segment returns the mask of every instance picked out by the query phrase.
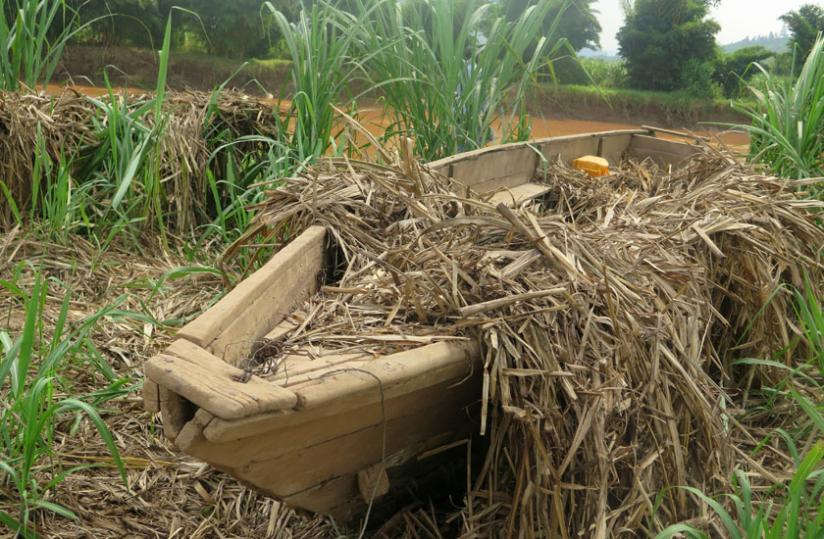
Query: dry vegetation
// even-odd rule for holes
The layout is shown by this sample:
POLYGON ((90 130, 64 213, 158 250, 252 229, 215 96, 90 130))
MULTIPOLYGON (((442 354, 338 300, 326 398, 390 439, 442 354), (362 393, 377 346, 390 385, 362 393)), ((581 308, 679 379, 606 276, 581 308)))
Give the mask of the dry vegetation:
MULTIPOLYGON (((302 517, 206 466, 181 454, 163 438, 159 418, 144 412, 139 392, 133 393, 142 374, 142 362, 171 342, 174 328, 209 305, 221 291, 224 281, 212 271, 197 271, 180 254, 147 253, 144 257, 116 247, 101 255, 96 246, 74 236, 70 246, 43 241, 17 230, 0 238, 0 276, 13 276, 14 284, 24 290, 32 289, 38 273, 49 279, 51 286, 42 313, 47 328, 54 327, 66 293, 72 293, 68 319, 74 324, 115 302, 118 309, 97 325, 91 337, 101 361, 111 365, 114 376, 129 383, 124 397, 104 404, 100 410, 114 436, 127 471, 128 484, 122 483, 110 453, 91 425, 65 416, 52 447, 51 459, 60 469, 88 465, 45 494, 47 499, 73 509, 78 518, 71 521, 56 513, 37 512, 35 531, 43 537, 65 538, 180 537, 327 537, 335 535, 331 523, 322 519, 302 517)), ((62 373, 58 393, 89 396, 110 383, 97 367, 93 353, 71 357, 62 373)), ((3 327, 14 334, 22 331, 24 316, 21 299, 7 288, 0 288, 0 309, 3 327)), ((16 515, 18 502, 7 486, 0 486, 0 511, 16 515)), ((47 483, 56 470, 44 459, 35 469, 35 481, 47 483)), ((0 537, 15 537, 13 531, 0 529, 0 537)))
POLYGON ((347 334, 468 336, 481 342, 485 361, 481 432, 490 446, 486 460, 478 465, 458 526, 467 535, 621 535, 631 530, 653 535, 669 523, 700 516, 700 502, 672 485, 692 485, 704 491, 718 491, 738 464, 766 482, 783 476, 792 462, 776 444, 770 456, 749 457, 756 440, 742 422, 748 388, 774 384, 781 374, 762 366, 736 366, 739 357, 766 357, 783 348, 785 361, 807 353, 794 334, 792 294, 770 295, 786 281, 802 289, 806 278, 817 284, 824 275, 818 253, 824 234, 807 211, 823 205, 799 198, 784 181, 757 173, 709 147, 706 155, 671 174, 648 165, 627 165, 614 175, 597 180, 562 166, 551 166, 544 178, 554 189, 546 205, 511 210, 462 195, 464 189, 408 160, 393 168, 342 161, 323 163, 271 193, 243 241, 279 241, 316 223, 329 227, 345 255, 339 293, 319 297, 301 336, 288 344, 298 346, 347 334))
POLYGON ((279 120, 271 105, 250 96, 233 93, 182 92, 169 94, 161 103, 163 113, 159 122, 154 112, 158 97, 154 95, 111 94, 97 100, 71 91, 59 95, 0 93, 0 123, 9 134, 0 138, 0 174, 6 190, 0 222, 22 224, 25 217, 51 217, 42 198, 59 198, 49 168, 66 168, 76 184, 67 198, 75 198, 67 225, 71 228, 83 228, 81 213, 94 221, 115 220, 120 217, 143 219, 144 227, 188 235, 199 225, 210 222, 231 197, 230 189, 246 190, 254 175, 230 185, 214 179, 223 176, 230 160, 238 168, 243 160, 264 159, 268 145, 257 141, 242 142, 243 137, 277 136, 279 120), (112 211, 112 202, 118 200, 122 208, 120 214, 112 211), (158 225, 152 213, 163 214, 163 225, 158 225), (22 214, 15 216, 13 206, 22 214))

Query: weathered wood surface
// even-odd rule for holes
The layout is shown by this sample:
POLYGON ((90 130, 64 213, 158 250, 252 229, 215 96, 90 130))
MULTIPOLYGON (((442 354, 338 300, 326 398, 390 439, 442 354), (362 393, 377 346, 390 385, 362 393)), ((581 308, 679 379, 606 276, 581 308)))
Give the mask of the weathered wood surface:
POLYGON ((517 207, 526 202, 534 200, 551 191, 551 186, 544 184, 538 184, 530 182, 514 187, 501 190, 490 197, 489 202, 497 206, 498 204, 503 203, 511 207, 517 207))
POLYGON ((151 413, 157 413, 161 411, 160 404, 160 388, 157 383, 149 379, 144 379, 142 390, 144 405, 144 410, 151 413))
POLYGON ((683 142, 669 140, 643 135, 633 135, 629 150, 629 157, 639 160, 650 159, 657 164, 664 167, 673 166, 677 166, 684 162, 698 153, 699 149, 694 145, 683 142))
POLYGON ((304 416, 301 422, 260 435, 224 443, 210 442, 202 433, 219 419, 200 409, 177 436, 176 444, 184 451, 240 479, 256 486, 267 493, 294 505, 316 511, 333 512, 336 507, 351 507, 351 499, 358 497, 359 490, 356 476, 361 470, 380 465, 390 468, 400 465, 419 454, 469 434, 476 422, 471 418, 478 413, 469 411, 466 407, 479 408, 481 372, 476 372, 470 379, 454 380, 385 401, 382 406, 368 406, 337 415, 314 416, 310 413, 292 412, 296 416, 304 416))
POLYGON ((145 377, 160 386, 162 390, 170 391, 222 419, 237 419, 274 411, 294 408, 299 400, 293 392, 252 375, 246 380, 244 371, 225 362, 194 344, 184 340, 178 340, 163 353, 144 363, 145 377))
POLYGON ((628 151, 632 135, 650 134, 649 130, 620 130, 569 136, 553 137, 524 142, 499 145, 463 153, 430 163, 430 167, 466 185, 479 193, 483 194, 517 186, 530 181, 540 172, 543 164, 559 159, 566 161, 588 154, 604 157, 613 162, 617 162, 628 151))
POLYGON ((311 383, 330 372, 345 367, 359 367, 375 359, 373 355, 360 352, 326 354, 314 357, 293 354, 285 356, 279 359, 276 372, 266 377, 268 381, 281 386, 290 388, 311 383))
POLYGON ((337 410, 346 410, 380 402, 382 398, 390 398, 456 378, 468 376, 472 371, 476 347, 472 342, 442 342, 399 353, 364 364, 356 370, 341 369, 327 374, 312 384, 307 384, 295 389, 298 399, 298 409, 305 410, 319 409, 326 410, 332 407, 337 410))
MULTIPOLYGON (((216 420, 207 427, 204 435, 213 442, 224 442, 262 435, 267 432, 278 431, 327 417, 344 417, 345 412, 359 410, 361 421, 369 421, 379 412, 379 408, 371 405, 381 402, 381 393, 374 378, 358 378, 357 383, 361 390, 351 393, 340 393, 340 398, 327 407, 313 399, 314 406, 305 406, 298 410, 263 414, 234 421, 216 420)), ((398 377, 396 383, 390 378, 382 379, 384 404, 388 407, 392 407, 394 398, 424 390, 433 392, 425 397, 430 398, 463 380, 479 374, 478 349, 476 345, 469 343, 462 345, 440 343, 423 358, 430 365, 439 360, 442 364, 433 366, 434 372, 419 377, 414 370, 398 369, 406 374, 408 378, 398 377)), ((401 361, 414 363, 415 355, 411 352, 404 352, 401 361)), ((412 402, 405 402, 403 406, 414 405, 414 397, 412 402)), ((391 355, 382 360, 391 363, 391 355)), ((320 395, 316 390, 312 397, 320 395)), ((331 388, 325 387, 324 393, 331 388)), ((331 383, 330 379, 322 383, 331 383)))
POLYGON ((453 400, 393 419, 314 445, 287 452, 283 454, 251 461, 232 471, 235 476, 258 485, 265 485, 279 497, 292 496, 338 476, 353 474, 386 460, 396 464, 402 463, 418 454, 441 445, 465 433, 472 422, 466 417, 454 412, 461 404, 453 400), (452 409, 444 409, 447 403, 452 409))
POLYGON ((416 412, 430 406, 441 405, 462 398, 464 405, 477 400, 480 393, 480 373, 475 377, 462 383, 452 380, 438 385, 386 400, 382 407, 370 405, 360 408, 329 415, 312 414, 305 412, 291 412, 292 424, 245 437, 215 441, 213 430, 218 425, 218 435, 221 421, 213 416, 201 426, 201 433, 184 440, 180 435, 175 443, 184 451, 214 464, 229 466, 243 462, 278 456, 371 427, 407 414, 416 412))
POLYGON ((308 229, 280 251, 267 264, 243 281, 209 310, 180 330, 178 336, 199 345, 228 363, 237 364, 249 356, 250 352, 261 343, 263 337, 301 303, 318 289, 327 249, 327 236, 325 228, 316 226, 308 229))
POLYGON ((357 476, 359 492, 364 502, 368 503, 375 499, 383 496, 389 492, 390 484, 385 465, 381 463, 360 471, 357 476))

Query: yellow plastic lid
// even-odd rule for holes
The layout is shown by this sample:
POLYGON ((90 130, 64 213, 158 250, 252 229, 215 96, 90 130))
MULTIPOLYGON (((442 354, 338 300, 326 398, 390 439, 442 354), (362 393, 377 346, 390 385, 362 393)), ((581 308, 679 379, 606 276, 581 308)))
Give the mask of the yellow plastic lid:
POLYGON ((609 174, 609 162, 604 158, 595 156, 587 155, 574 160, 572 163, 573 168, 583 171, 591 176, 596 177, 604 176, 609 174))

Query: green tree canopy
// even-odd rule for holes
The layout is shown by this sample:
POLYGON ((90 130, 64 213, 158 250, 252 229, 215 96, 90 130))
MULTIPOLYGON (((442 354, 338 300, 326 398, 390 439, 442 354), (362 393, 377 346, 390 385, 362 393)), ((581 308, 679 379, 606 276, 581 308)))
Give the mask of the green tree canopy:
POLYGON ((717 82, 721 85, 724 95, 728 97, 734 97, 739 95, 745 82, 753 77, 758 71, 753 64, 762 62, 774 56, 773 52, 762 46, 749 46, 720 56, 717 64, 715 77, 717 82))
MULTIPOLYGON (((262 57, 280 38, 276 25, 266 24, 263 10, 264 0, 70 0, 68 5, 78 10, 84 22, 100 18, 83 37, 88 41, 111 45, 123 45, 141 47, 158 47, 161 42, 166 19, 175 7, 191 11, 198 16, 179 10, 174 13, 174 43, 176 47, 195 44, 207 52, 219 56, 237 58, 262 57)), ((294 15, 300 7, 298 2, 287 0, 274 0, 273 4, 286 14, 294 15)))
POLYGON ((620 52, 626 62, 631 85, 640 89, 670 91, 691 86, 692 82, 686 74, 700 71, 697 66, 710 64, 715 59, 717 46, 715 36, 721 27, 714 21, 707 18, 711 3, 698 0, 636 0, 632 6, 628 6, 625 23, 618 33, 620 52))
POLYGON ((811 4, 807 4, 794 11, 790 11, 779 18, 788 26, 791 37, 791 46, 795 49, 796 55, 796 65, 800 67, 813 47, 816 37, 819 32, 824 32, 824 9, 817 5, 811 4))
MULTIPOLYGON (((577 52, 588 47, 597 49, 601 46, 599 36, 602 29, 597 18, 597 11, 593 8, 594 0, 539 0, 537 1, 549 1, 552 5, 544 21, 544 35, 550 34, 556 19, 560 16, 555 34, 556 38, 565 38, 577 52)), ((508 20, 514 20, 531 5, 535 4, 536 0, 503 0, 508 20)))
POLYGON ((126 45, 146 48, 161 44, 164 27, 164 18, 161 14, 158 0, 70 0, 66 3, 79 13, 82 23, 98 19, 81 37, 86 41, 104 45, 126 45))

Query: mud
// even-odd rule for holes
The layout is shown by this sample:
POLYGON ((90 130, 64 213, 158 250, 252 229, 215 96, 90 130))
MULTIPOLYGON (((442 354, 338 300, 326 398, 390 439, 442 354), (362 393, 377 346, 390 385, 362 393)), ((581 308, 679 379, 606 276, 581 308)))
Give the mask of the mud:
MULTIPOLYGON (((592 132, 627 129, 635 129, 642 127, 640 123, 627 123, 608 121, 600 121, 542 116, 531 116, 532 138, 540 138, 581 134, 592 132)), ((383 114, 381 109, 370 107, 359 110, 358 117, 359 121, 371 132, 376 135, 382 135, 385 129, 389 124, 389 119, 383 114)), ((690 133, 722 142, 727 145, 735 148, 744 147, 749 144, 749 137, 745 133, 724 131, 697 130, 690 133)), ((47 93, 55 95, 67 90, 85 94, 92 97, 99 97, 107 94, 107 88, 101 87, 78 85, 72 85, 64 86, 56 84, 51 84, 46 89, 47 93)), ((146 93, 146 90, 132 87, 118 87, 114 90, 119 93, 124 91, 134 94, 146 93)), ((279 101, 271 97, 268 101, 273 105, 279 104, 281 109, 288 107, 288 102, 279 101)), ((662 133, 661 136, 667 138, 676 138, 662 133)))

